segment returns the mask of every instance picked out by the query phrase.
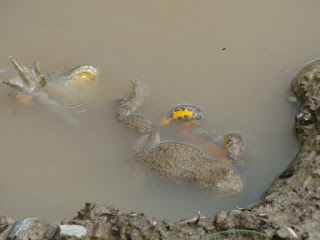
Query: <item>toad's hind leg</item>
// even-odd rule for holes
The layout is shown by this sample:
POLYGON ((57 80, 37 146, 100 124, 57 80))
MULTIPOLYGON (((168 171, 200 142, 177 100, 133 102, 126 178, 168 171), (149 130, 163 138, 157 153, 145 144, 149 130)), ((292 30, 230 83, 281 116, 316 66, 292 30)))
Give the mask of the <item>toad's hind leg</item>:
POLYGON ((144 97, 140 83, 136 80, 132 79, 131 82, 133 86, 133 89, 128 99, 121 98, 120 100, 120 104, 118 108, 117 115, 119 121, 123 121, 123 119, 127 117, 133 112, 140 108, 144 101, 144 97))
POLYGON ((117 117, 120 122, 122 122, 130 128, 136 131, 141 132, 149 132, 153 129, 153 125, 152 122, 143 116, 138 114, 131 114, 134 112, 138 109, 140 108, 144 101, 144 94, 142 90, 142 88, 140 84, 137 80, 131 80, 133 86, 133 90, 131 94, 128 99, 120 99, 120 103, 118 107, 117 113, 117 117))

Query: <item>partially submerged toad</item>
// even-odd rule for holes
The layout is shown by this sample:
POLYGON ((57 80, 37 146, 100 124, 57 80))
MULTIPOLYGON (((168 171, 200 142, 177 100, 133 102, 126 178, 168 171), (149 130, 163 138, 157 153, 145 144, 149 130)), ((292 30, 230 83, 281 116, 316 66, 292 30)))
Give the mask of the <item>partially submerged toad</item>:
POLYGON ((23 102, 35 101, 60 114, 70 119, 70 114, 67 110, 67 106, 56 101, 48 94, 45 88, 48 83, 56 84, 69 89, 81 86, 86 86, 95 81, 98 74, 98 70, 94 66, 86 64, 73 69, 66 74, 58 77, 51 74, 44 73, 41 68, 38 60, 31 67, 27 67, 17 62, 13 57, 9 57, 18 73, 12 77, 6 80, 0 81, 14 89, 9 94, 9 98, 23 102))
POLYGON ((204 115, 201 109, 195 106, 191 105, 178 105, 166 113, 164 117, 160 121, 160 126, 168 125, 170 123, 176 121, 181 121, 186 128, 181 132, 185 137, 193 142, 198 144, 203 151, 214 158, 218 158, 227 164, 231 165, 240 163, 240 158, 244 149, 244 143, 241 134, 235 132, 231 132, 227 133, 222 136, 212 131, 208 131, 197 128, 192 128, 195 126, 199 126, 204 119, 204 115))
MULTIPOLYGON (((142 104, 144 100, 144 95, 140 83, 136 80, 132 80, 133 87, 133 91, 128 99, 121 99, 117 112, 117 119, 122 122, 132 129, 143 134, 138 140, 134 148, 134 157, 136 161, 151 171, 164 178, 178 183, 191 182, 203 189, 210 189, 222 196, 234 195, 242 190, 243 185, 239 175, 233 168, 222 162, 210 157, 198 148, 192 145, 184 143, 172 141, 160 141, 159 128, 144 116, 134 113, 142 104)), ((193 120, 191 117, 186 120, 193 120)), ((229 141, 227 137, 225 141, 229 141)))

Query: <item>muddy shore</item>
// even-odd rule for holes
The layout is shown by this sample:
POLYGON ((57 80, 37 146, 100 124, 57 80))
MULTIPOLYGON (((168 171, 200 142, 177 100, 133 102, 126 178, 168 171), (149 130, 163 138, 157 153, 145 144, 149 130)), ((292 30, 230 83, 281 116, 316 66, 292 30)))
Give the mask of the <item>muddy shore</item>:
MULTIPOLYGON (((265 234, 272 239, 320 239, 320 132, 319 128, 320 118, 320 62, 316 61, 303 68, 292 81, 291 86, 292 90, 301 100, 300 110, 296 117, 294 132, 301 143, 301 149, 286 169, 276 177, 270 187, 261 197, 259 202, 251 205, 244 209, 236 209, 229 212, 220 211, 212 218, 207 218, 200 214, 191 219, 186 219, 175 222, 165 220, 161 221, 152 217, 146 216, 142 213, 122 213, 117 209, 113 207, 91 203, 87 203, 84 208, 79 211, 76 217, 70 220, 48 224, 34 218, 22 219, 16 222, 8 217, 0 217, 0 239, 110 239, 129 239, 133 240, 144 239, 187 239, 194 240, 203 238, 217 231, 239 229, 254 230, 265 234)), ((210 239, 264 239, 264 237, 250 233, 239 233, 227 235, 220 235, 210 239)))

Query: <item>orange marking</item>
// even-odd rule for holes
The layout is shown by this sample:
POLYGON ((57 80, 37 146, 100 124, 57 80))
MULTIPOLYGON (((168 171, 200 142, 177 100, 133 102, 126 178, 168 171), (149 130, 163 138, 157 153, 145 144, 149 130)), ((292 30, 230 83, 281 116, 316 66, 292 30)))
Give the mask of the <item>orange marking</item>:
POLYGON ((227 158, 223 158, 222 160, 221 158, 221 161, 230 166, 232 166, 233 163, 231 159, 227 158))
POLYGON ((208 155, 219 158, 225 163, 229 165, 232 165, 232 160, 228 158, 226 149, 221 148, 212 142, 209 141, 201 137, 196 136, 192 134, 187 130, 189 129, 186 129, 182 130, 182 135, 184 135, 187 139, 200 145, 200 148, 204 150, 208 155))
POLYGON ((193 119, 191 120, 190 120, 183 122, 183 126, 184 125, 187 127, 192 127, 194 125, 199 125, 200 123, 200 121, 198 120, 193 119))
POLYGON ((225 148, 227 152, 229 148, 228 140, 229 139, 225 138, 225 148))
POLYGON ((170 119, 168 118, 164 117, 160 120, 160 124, 161 126, 166 125, 170 123, 172 119, 170 119))
POLYGON ((183 120, 183 125, 187 127, 188 127, 188 129, 183 129, 182 131, 182 135, 186 137, 189 140, 199 145, 201 149, 203 149, 205 153, 215 158, 220 158, 222 162, 228 165, 232 165, 232 160, 228 157, 227 152, 229 147, 227 138, 226 140, 225 138, 225 148, 218 147, 217 145, 201 137, 196 136, 189 132, 189 128, 192 126, 201 124, 199 120, 194 119, 193 114, 193 112, 188 109, 181 110, 181 109, 172 112, 172 118, 163 117, 160 121, 160 125, 165 125, 169 124, 172 120, 182 119, 183 120), (185 117, 186 116, 187 116, 189 120, 184 120, 185 117))
POLYGON ((29 103, 34 100, 33 96, 27 95, 22 95, 18 93, 14 92, 10 92, 8 96, 9 100, 18 102, 26 104, 27 103, 29 103))

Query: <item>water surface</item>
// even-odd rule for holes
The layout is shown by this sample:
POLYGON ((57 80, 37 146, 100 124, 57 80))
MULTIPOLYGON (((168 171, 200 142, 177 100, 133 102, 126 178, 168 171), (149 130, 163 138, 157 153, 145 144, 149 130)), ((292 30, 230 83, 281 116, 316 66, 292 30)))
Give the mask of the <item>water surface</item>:
MULTIPOLYGON (((1 122, 0 213, 17 219, 22 217, 33 216, 50 221, 71 217, 87 202, 95 202, 118 206, 123 211, 141 211, 159 218, 177 219, 194 216, 198 210, 211 217, 217 210, 228 210, 237 206, 244 207, 257 200, 274 178, 290 161, 296 153, 297 144, 291 132, 295 109, 286 99, 289 94, 289 84, 294 75, 303 65, 319 56, 320 48, 318 42, 320 35, 318 28, 320 2, 311 0, 306 4, 300 1, 227 1, 163 1, 159 2, 141 1, 71 1, 2 1, 0 11, 0 59, 1 77, 13 70, 7 57, 11 55, 26 64, 30 64, 36 59, 40 60, 44 69, 65 71, 80 64, 93 63, 101 70, 99 82, 83 100, 83 106, 89 110, 75 116, 79 124, 75 127, 41 106, 18 106, 7 103, 7 95, 10 90, 7 86, 0 86, 0 108, 1 122), (245 187, 241 193, 230 198, 222 199, 189 186, 173 184, 152 176, 144 176, 130 161, 130 151, 137 135, 115 120, 116 98, 129 95, 131 78, 138 78, 149 88, 150 95, 141 112, 157 122, 167 110, 179 103, 192 103, 204 109, 206 116, 202 129, 213 130, 221 134, 234 130, 242 133, 247 143, 247 162, 242 174, 245 187)), ((162 139, 170 139, 170 135, 163 131, 162 139)))

